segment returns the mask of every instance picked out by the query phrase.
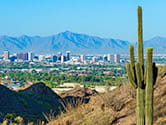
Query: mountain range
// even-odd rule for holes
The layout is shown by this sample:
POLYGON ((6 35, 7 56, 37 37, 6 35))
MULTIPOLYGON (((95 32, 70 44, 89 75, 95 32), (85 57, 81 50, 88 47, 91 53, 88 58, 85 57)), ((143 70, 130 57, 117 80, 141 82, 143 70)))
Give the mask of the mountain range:
MULTIPOLYGON (((69 31, 66 31, 55 35, 42 37, 40 36, 31 36, 23 35, 19 37, 1 36, 0 37, 0 53, 3 53, 3 51, 7 50, 13 53, 27 52, 31 52, 39 54, 55 54, 59 52, 71 51, 72 54, 105 54, 109 53, 113 54, 117 53, 122 54, 128 53, 128 45, 132 43, 129 42, 124 40, 108 38, 102 38, 95 36, 91 36, 83 34, 74 33, 69 31)), ((145 47, 149 46, 154 48, 155 53, 165 53, 166 51, 166 38, 162 37, 155 37, 151 39, 144 42, 145 47)))

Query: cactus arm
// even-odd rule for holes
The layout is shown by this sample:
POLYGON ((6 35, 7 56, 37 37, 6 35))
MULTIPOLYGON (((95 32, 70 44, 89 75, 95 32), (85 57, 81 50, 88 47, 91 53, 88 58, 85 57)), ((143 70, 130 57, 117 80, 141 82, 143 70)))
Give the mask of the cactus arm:
POLYGON ((135 69, 134 55, 134 49, 133 45, 129 45, 130 55, 130 68, 133 79, 135 85, 134 86, 135 89, 137 86, 136 74, 135 69))
POLYGON ((147 48, 147 52, 146 63, 147 72, 146 83, 146 88, 145 93, 146 91, 145 98, 145 117, 146 125, 152 125, 153 119, 153 81, 154 83, 153 74, 153 66, 152 59, 153 49, 151 48, 147 48))
POLYGON ((134 63, 134 49, 133 45, 129 45, 130 55, 130 63, 133 68, 135 64, 134 63))
POLYGON ((139 5, 137 9, 138 15, 138 53, 137 51, 138 55, 138 62, 140 63, 141 69, 140 67, 141 72, 140 70, 141 80, 143 82, 139 83, 143 85, 140 86, 144 86, 144 60, 143 45, 143 36, 142 21, 142 9, 139 5))
POLYGON ((128 77, 129 81, 135 89, 136 87, 137 89, 137 86, 134 80, 134 79, 131 69, 131 64, 128 63, 126 66, 128 77))
POLYGON ((139 5, 137 9, 138 15, 138 63, 139 61, 142 67, 144 65, 144 61, 143 46, 143 36, 142 21, 142 9, 139 5))

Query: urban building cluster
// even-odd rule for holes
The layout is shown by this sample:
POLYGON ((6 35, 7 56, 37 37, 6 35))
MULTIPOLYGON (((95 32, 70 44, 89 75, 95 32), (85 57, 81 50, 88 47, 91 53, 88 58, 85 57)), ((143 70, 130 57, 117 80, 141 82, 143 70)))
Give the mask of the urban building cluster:
MULTIPOLYGON (((66 51, 64 54, 61 52, 56 53, 58 54, 43 55, 35 54, 31 52, 25 53, 20 53, 10 54, 10 52, 8 51, 4 51, 2 55, 0 55, 0 61, 11 62, 48 62, 59 63, 64 64, 62 63, 69 64, 90 64, 94 63, 95 64, 112 63, 124 63, 129 62, 129 55, 127 54, 114 54, 96 55, 92 55, 86 54, 88 55, 83 54, 79 55, 71 55, 70 51, 66 51)), ((166 54, 154 54, 153 59, 157 64, 165 64, 166 58, 166 54)), ((137 60, 137 55, 136 58, 137 60)), ((145 56, 144 58, 146 58, 145 56)))
POLYGON ((70 51, 66 51, 65 55, 64 53, 63 55, 62 52, 58 52, 57 54, 53 55, 35 55, 35 54, 31 52, 27 53, 22 53, 10 54, 10 52, 8 51, 4 51, 4 52, 1 59, 5 61, 21 62, 26 61, 32 62, 38 61, 38 62, 42 61, 53 62, 61 63, 74 64, 82 64, 99 63, 120 63, 124 61, 122 60, 119 54, 115 54, 113 55, 109 54, 105 55, 92 56, 88 55, 71 55, 70 51))
POLYGON ((35 55, 35 54, 31 52, 27 53, 19 53, 13 54, 11 55, 9 51, 4 51, 3 56, 3 60, 6 61, 13 61, 17 62, 26 61, 43 61, 54 62, 58 62, 58 61, 62 63, 66 62, 64 61, 69 61, 70 59, 70 51, 68 51, 67 50, 66 55, 64 55, 60 52, 59 51, 57 55, 35 55))
POLYGON ((97 56, 93 56, 89 57, 85 55, 80 55, 80 58, 78 58, 78 63, 79 61, 85 64, 88 63, 99 63, 97 62, 102 63, 120 63, 121 62, 120 55, 118 54, 113 54, 115 55, 107 54, 109 55, 97 56))
POLYGON ((17 61, 15 62, 20 61, 33 61, 34 57, 34 54, 32 52, 26 53, 19 53, 13 54, 11 55, 9 51, 4 51, 3 56, 3 60, 6 61, 17 61))

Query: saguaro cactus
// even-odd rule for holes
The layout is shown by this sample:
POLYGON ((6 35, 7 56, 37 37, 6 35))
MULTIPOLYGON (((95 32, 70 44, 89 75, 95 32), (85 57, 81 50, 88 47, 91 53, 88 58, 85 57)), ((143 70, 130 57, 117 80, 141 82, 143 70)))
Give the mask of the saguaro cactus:
POLYGON ((153 84, 155 83, 157 75, 157 69, 155 65, 156 64, 152 62, 153 49, 151 48, 147 48, 146 67, 146 71, 145 69, 144 62, 143 43, 142 17, 142 9, 139 5, 137 9, 138 13, 138 55, 138 60, 136 64, 134 61, 134 47, 131 45, 129 46, 130 50, 130 63, 126 65, 128 76, 129 81, 136 90, 136 109, 137 125, 144 125, 146 122, 146 125, 152 125, 153 109, 153 84), (146 89, 146 93, 145 91, 146 89))
POLYGON ((127 64, 127 68, 128 76, 130 82, 136 90, 136 101, 137 99, 136 108, 137 124, 138 125, 144 125, 145 121, 144 112, 144 93, 145 88, 144 83, 144 77, 143 72, 144 74, 144 68, 143 49, 142 32, 142 9, 140 6, 136 9, 138 9, 138 61, 135 65, 134 60, 134 48, 131 44, 130 47, 130 64, 127 64))

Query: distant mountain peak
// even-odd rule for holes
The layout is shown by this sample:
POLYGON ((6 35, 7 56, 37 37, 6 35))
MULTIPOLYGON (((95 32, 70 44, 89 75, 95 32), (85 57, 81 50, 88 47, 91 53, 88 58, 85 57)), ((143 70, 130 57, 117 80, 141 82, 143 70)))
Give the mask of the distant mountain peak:
POLYGON ((146 41, 148 41, 152 40, 156 41, 157 40, 161 40, 166 39, 166 37, 156 36, 154 37, 149 40, 146 41))
MULTIPOLYGON (((71 53, 76 54, 103 54, 108 53, 112 54, 117 53, 128 53, 128 45, 130 44, 128 41, 120 40, 121 39, 104 38, 89 35, 81 33, 75 33, 68 30, 65 31, 51 36, 39 37, 41 36, 33 36, 23 35, 19 37, 0 36, 0 50, 1 54, 4 50, 8 50, 15 53, 33 51, 34 53, 41 54, 49 54, 60 52, 58 51, 64 52, 69 50, 71 53)), ((148 41, 150 42, 144 42, 144 44, 155 48, 161 45, 160 49, 164 52, 161 48, 163 48, 166 44, 166 38, 158 36, 157 36, 148 41)))
POLYGON ((18 37, 21 38, 27 38, 31 36, 26 35, 22 35, 18 37))
POLYGON ((62 33, 74 33, 68 30, 67 30, 62 33))
POLYGON ((65 31, 61 33, 58 34, 62 34, 69 35, 74 33, 68 30, 65 31))

